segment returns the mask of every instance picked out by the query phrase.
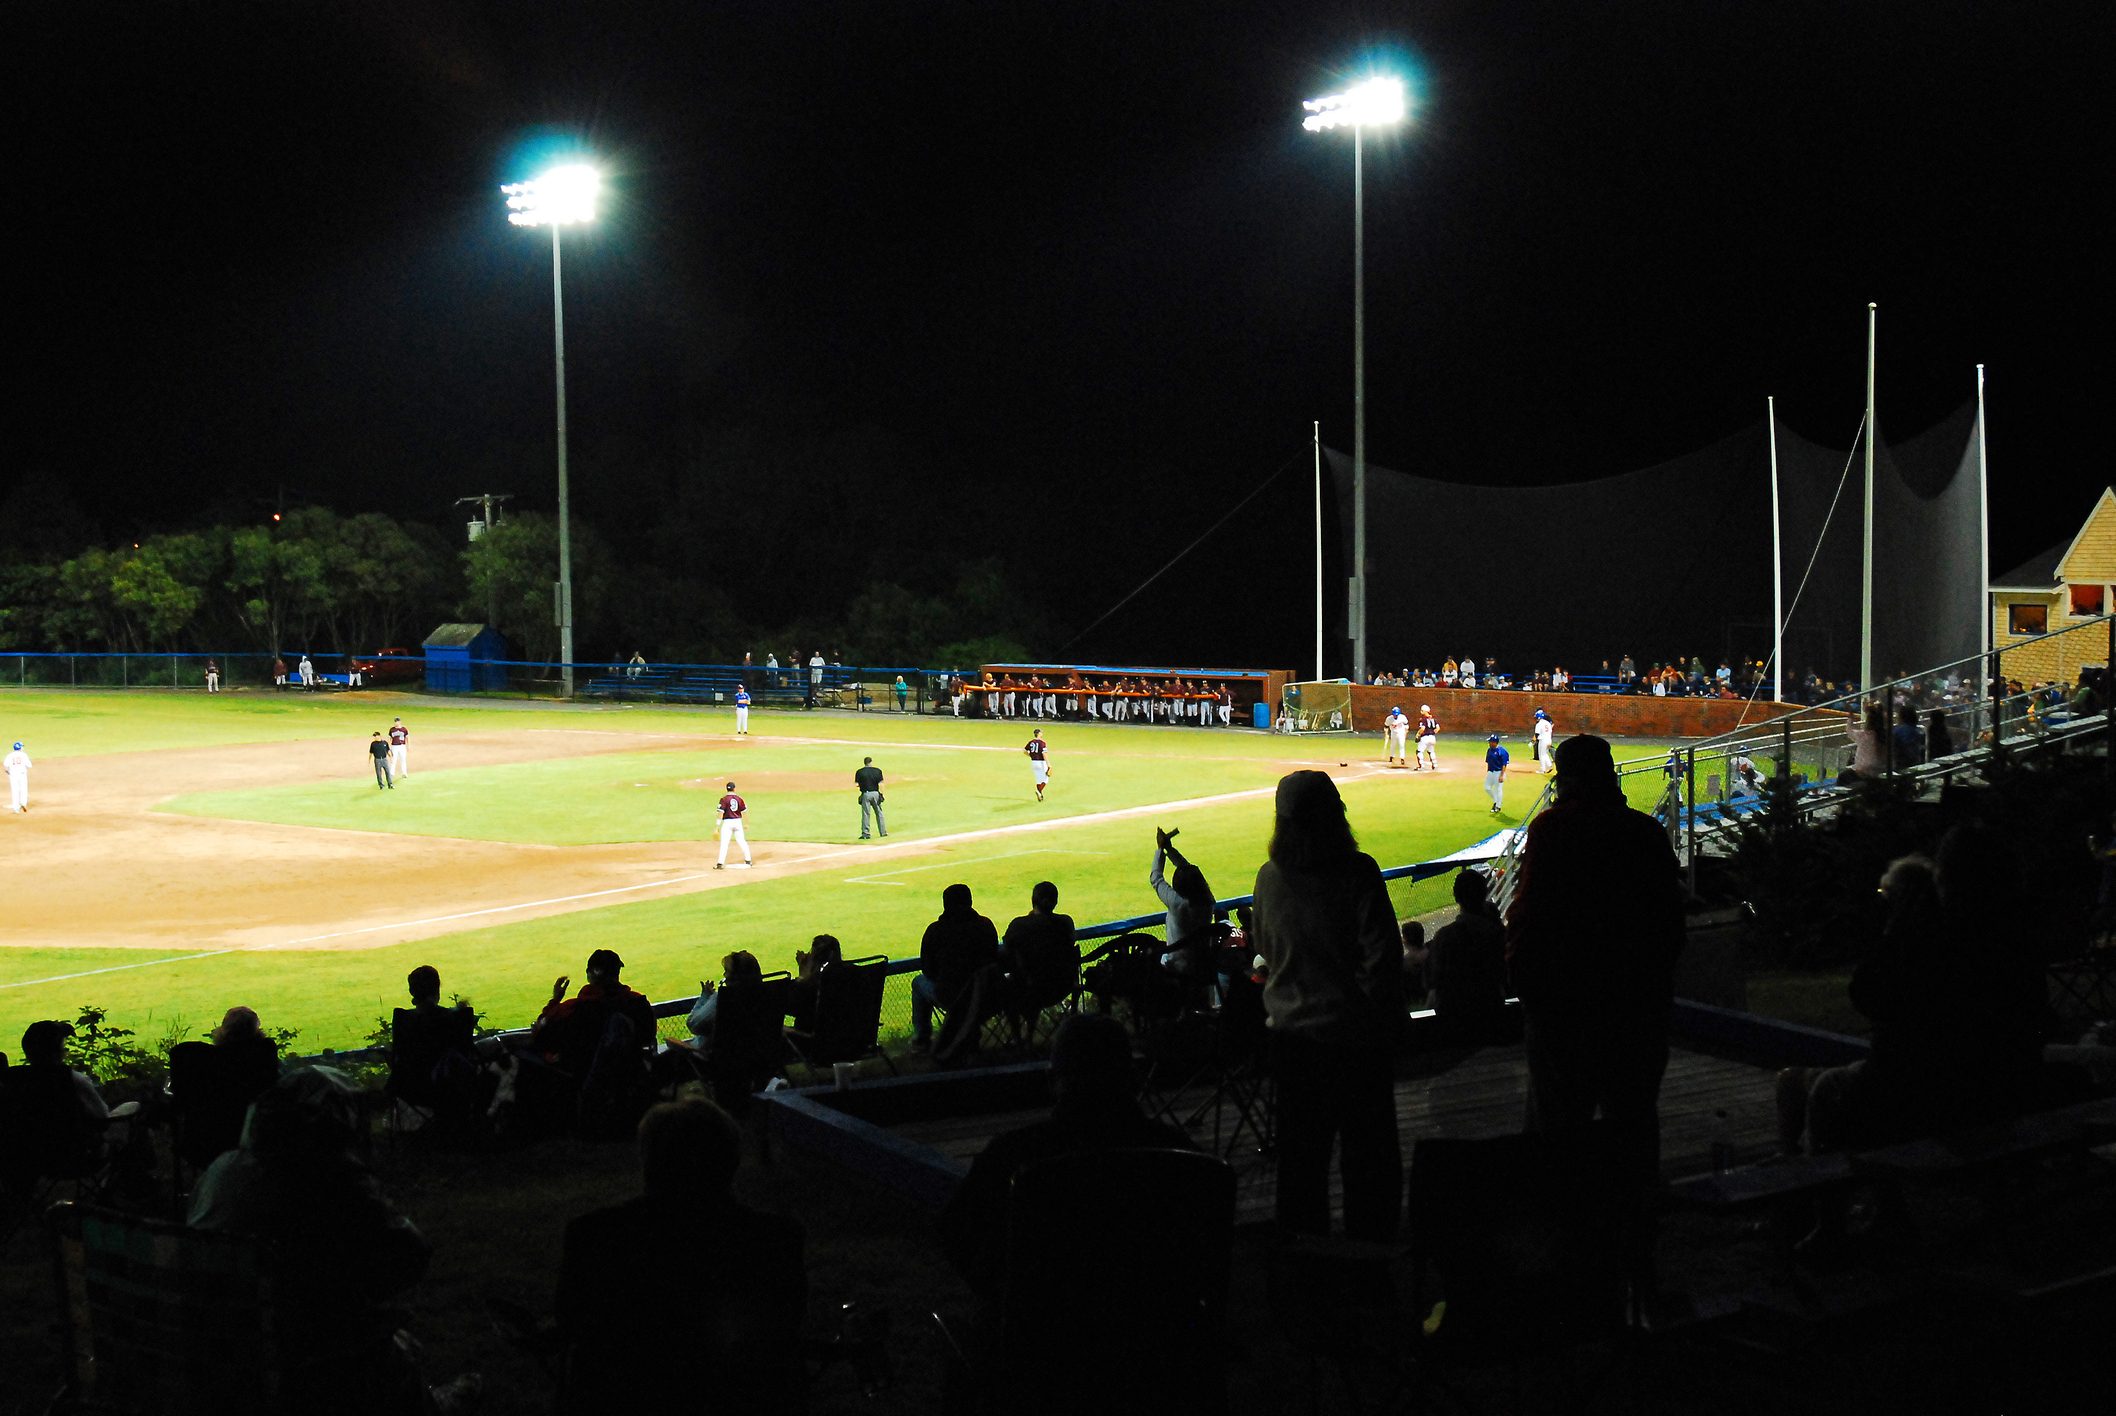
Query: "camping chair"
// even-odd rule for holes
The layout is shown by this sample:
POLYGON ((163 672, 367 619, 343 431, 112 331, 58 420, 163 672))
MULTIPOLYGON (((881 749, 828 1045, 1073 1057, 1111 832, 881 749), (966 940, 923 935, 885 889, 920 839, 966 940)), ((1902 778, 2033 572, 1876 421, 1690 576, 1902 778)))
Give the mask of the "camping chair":
POLYGON ((394 1009, 392 1014, 388 1076, 383 1090, 393 1103, 389 1111, 389 1130, 394 1141, 407 1112, 417 1120, 419 1130, 432 1123, 460 1129, 473 1118, 477 1065, 474 1051, 475 1013, 468 1007, 460 1006, 446 1009, 394 1009))
POLYGON ((1084 1372, 1091 1385, 1123 1392, 1124 1409, 1205 1412, 1225 1409, 1225 1329, 1236 1177, 1225 1162, 1190 1151, 1155 1149, 1091 1152, 1055 1157, 1028 1166, 1014 1178, 1009 1195, 1005 1257, 996 1309, 981 1316, 978 1343, 966 1346, 936 1313, 972 1409, 1041 1413, 1077 1409, 1084 1372))
MULTIPOLYGON (((116 1171, 116 1156, 104 1153, 109 1121, 93 1118, 83 1110, 68 1068, 61 1066, 23 1065, 0 1068, 0 1206, 0 1242, 12 1237, 22 1221, 39 1210, 59 1184, 72 1183, 79 1199, 98 1198, 116 1171)), ((113 1120, 122 1120, 139 1109, 129 1102, 113 1120)))
POLYGON ((239 1146, 245 1118, 252 1102, 276 1080, 276 1048, 239 1057, 202 1040, 179 1043, 170 1049, 168 1084, 173 1145, 172 1180, 178 1198, 184 1192, 184 1172, 200 1173, 221 1154, 239 1146), (262 1059, 271 1057, 269 1071, 262 1059))
POLYGON ((748 1098, 784 1072, 788 1052, 782 1025, 792 996, 792 975, 782 971, 765 975, 757 985, 733 983, 722 986, 715 995, 719 998, 709 1047, 682 1041, 670 1043, 669 1053, 712 1093, 715 1101, 735 1115, 747 1107, 748 1098))
POLYGON ((1097 1012, 1111 1012, 1116 1004, 1126 1005, 1139 1029, 1167 1022, 1180 1014, 1183 1002, 1183 985, 1158 963, 1160 955, 1168 949, 1164 940, 1156 935, 1135 931, 1113 937, 1082 958, 1082 989, 1095 997, 1097 1012))
POLYGON ((897 1069, 879 1045, 880 1016, 887 975, 887 958, 877 955, 827 965, 817 976, 814 1031, 787 1030, 784 1036, 799 1062, 814 1073, 840 1062, 854 1062, 879 1055, 893 1074, 897 1069))

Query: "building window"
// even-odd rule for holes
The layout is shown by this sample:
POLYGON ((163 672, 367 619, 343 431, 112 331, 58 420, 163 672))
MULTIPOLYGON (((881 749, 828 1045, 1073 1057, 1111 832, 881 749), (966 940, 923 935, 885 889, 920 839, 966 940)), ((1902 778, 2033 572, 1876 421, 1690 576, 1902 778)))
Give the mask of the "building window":
POLYGON ((2105 586, 2097 585, 2069 585, 2070 613, 2076 617, 2096 616, 2103 613, 2105 601, 2105 586))
POLYGON ((2047 632, 2047 607, 2043 605, 2015 603, 2008 606, 2008 633, 2016 635, 2037 635, 2047 632))

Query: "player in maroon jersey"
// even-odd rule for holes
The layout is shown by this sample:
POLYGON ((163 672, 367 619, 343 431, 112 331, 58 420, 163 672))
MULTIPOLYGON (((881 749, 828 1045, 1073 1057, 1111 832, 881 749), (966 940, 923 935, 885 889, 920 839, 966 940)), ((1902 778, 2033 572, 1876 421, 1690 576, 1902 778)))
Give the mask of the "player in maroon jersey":
POLYGON ((1041 729, 1032 729, 1032 738, 1025 744, 1024 751, 1031 761, 1037 801, 1043 800, 1045 788, 1049 780, 1050 772, 1047 743, 1041 738, 1041 729))
POLYGON ((393 777, 408 777, 408 729, 399 717, 393 719, 387 734, 390 750, 393 777))
POLYGON ((730 840, 740 843, 743 854, 742 866, 749 867, 752 863, 750 848, 747 842, 744 821, 747 803, 736 791, 736 783, 728 780, 724 794, 719 800, 717 806, 720 824, 719 852, 715 869, 724 869, 730 840))

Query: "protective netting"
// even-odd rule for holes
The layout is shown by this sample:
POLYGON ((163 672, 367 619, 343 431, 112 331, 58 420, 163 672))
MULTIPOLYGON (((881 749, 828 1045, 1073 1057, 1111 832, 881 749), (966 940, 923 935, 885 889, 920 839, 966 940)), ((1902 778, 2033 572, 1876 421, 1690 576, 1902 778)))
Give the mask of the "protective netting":
MULTIPOLYGON (((1628 654, 1636 661, 1765 659, 1771 649, 1772 569, 1770 439, 1761 419, 1749 429, 1680 459, 1596 481, 1532 488, 1475 486, 1368 465, 1369 656, 1375 669, 1432 667, 1468 648, 1510 673, 1555 665, 1588 675, 1628 654)), ((1977 412, 1973 402, 1917 438, 1876 448, 1874 677, 1893 677, 1977 652, 1984 605, 1977 412)), ((1827 680, 1858 673, 1864 455, 1807 442, 1780 423, 1778 437, 1788 684, 1811 668, 1827 680), (1851 471, 1833 520, 1822 530, 1849 459, 1851 471), (1791 602, 1812 555, 1813 571, 1796 609, 1791 602)), ((1351 561, 1351 458, 1328 449, 1347 568, 1351 561)))
POLYGON ((1343 680, 1325 681, 1288 683, 1284 689, 1277 729, 1287 733, 1352 732, 1350 683, 1343 680))

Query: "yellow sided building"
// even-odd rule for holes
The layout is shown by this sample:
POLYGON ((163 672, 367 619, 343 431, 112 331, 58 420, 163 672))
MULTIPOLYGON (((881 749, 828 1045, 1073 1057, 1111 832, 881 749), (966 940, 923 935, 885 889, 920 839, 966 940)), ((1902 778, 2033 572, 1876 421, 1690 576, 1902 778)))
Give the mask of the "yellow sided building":
POLYGON ((1994 647, 2000 651, 2004 675, 2028 685, 2044 682, 2076 683, 2081 668, 2108 666, 2110 642, 2107 632, 2089 629, 2032 644, 2022 642, 2088 622, 2116 610, 2116 489, 2104 489, 2082 527, 2068 545, 2055 546, 1992 581, 1990 592, 1994 647))

